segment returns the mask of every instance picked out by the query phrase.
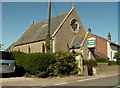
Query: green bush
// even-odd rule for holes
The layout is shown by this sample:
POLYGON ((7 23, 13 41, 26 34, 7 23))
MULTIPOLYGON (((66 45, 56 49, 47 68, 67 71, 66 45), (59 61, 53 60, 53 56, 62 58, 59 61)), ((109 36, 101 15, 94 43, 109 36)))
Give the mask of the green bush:
POLYGON ((17 64, 23 67, 28 74, 32 75, 36 75, 37 73, 37 76, 42 77, 43 75, 43 77, 47 76, 47 69, 49 65, 55 63, 55 58, 54 54, 50 53, 34 53, 28 54, 20 52, 12 52, 15 58, 17 64))
POLYGON ((102 63, 100 62, 104 63, 108 63, 108 59, 103 58, 99 57, 96 57, 96 62, 102 63))
POLYGON ((88 60, 84 60, 84 65, 87 65, 87 69, 88 75, 92 76, 93 74, 93 67, 96 67, 97 65, 97 64, 96 60, 92 59, 88 60))
POLYGON ((118 53, 115 53, 115 58, 117 59, 117 63, 116 61, 117 65, 120 65, 120 52, 116 52, 118 53))
POLYGON ((86 62, 89 69, 90 68, 98 66, 97 65, 97 64, 96 60, 91 59, 86 62))
POLYGON ((116 65, 118 64, 114 61, 108 61, 108 66, 116 65))
POLYGON ((78 69, 77 64, 75 59, 75 55, 71 54, 73 53, 67 52, 58 52, 54 54, 52 53, 33 53, 29 54, 21 52, 12 52, 15 58, 16 62, 19 66, 21 66, 25 69, 26 73, 26 74, 24 75, 29 76, 33 75, 39 77, 56 76, 69 75, 77 74, 78 73, 78 69))
POLYGON ((78 69, 77 64, 75 58, 75 57, 72 53, 68 52, 57 52, 56 54, 55 52, 56 62, 56 63, 49 66, 48 71, 49 71, 49 75, 52 76, 57 76, 66 75, 70 75, 77 74, 78 73, 78 69))

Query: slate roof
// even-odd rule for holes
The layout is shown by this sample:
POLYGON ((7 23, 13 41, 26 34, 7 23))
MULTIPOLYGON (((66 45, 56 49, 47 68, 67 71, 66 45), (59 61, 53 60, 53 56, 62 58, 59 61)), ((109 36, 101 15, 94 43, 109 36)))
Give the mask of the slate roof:
MULTIPOLYGON (((37 23, 31 24, 31 25, 25 32, 18 40, 15 44, 16 45, 20 45, 24 44, 38 41, 43 40, 44 40, 48 29, 48 24, 47 20, 43 20, 43 21, 37 23)), ((50 34, 52 37, 53 34, 56 30, 60 24, 64 19, 67 15, 68 13, 69 12, 64 12, 66 13, 60 14, 57 16, 55 16, 51 18, 51 23, 50 34)))
POLYGON ((80 46, 84 38, 84 37, 79 36, 75 36, 75 37, 69 47, 70 48, 74 48, 72 47, 76 48, 80 48, 80 46))

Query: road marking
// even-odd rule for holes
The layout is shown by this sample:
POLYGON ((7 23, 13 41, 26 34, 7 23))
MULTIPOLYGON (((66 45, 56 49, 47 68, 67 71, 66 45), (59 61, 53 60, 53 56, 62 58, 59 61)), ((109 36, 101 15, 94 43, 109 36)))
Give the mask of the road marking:
POLYGON ((105 75, 103 76, 93 78, 89 78, 81 80, 76 80, 80 82, 83 81, 91 80, 101 78, 113 76, 117 75, 119 74, 115 74, 106 76, 105 75))
POLYGON ((57 86, 58 85, 63 85, 68 83, 69 82, 65 82, 63 83, 53 84, 57 86))
MULTIPOLYGON (((114 75, 103 76, 92 78, 90 78, 78 80, 75 80, 81 82, 84 81, 91 80, 101 78, 113 76, 117 75, 119 74, 112 74, 114 75)), ((60 85, 68 84, 70 82, 62 82, 64 83, 60 83, 54 84, 55 86, 60 85)))
POLYGON ((112 88, 120 88, 120 85, 119 85, 115 87, 112 88))

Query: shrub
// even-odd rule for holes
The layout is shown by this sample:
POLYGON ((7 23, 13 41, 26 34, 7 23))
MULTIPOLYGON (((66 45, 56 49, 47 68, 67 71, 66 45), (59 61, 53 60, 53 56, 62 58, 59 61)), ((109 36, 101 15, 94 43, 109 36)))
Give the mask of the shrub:
POLYGON ((77 68, 78 70, 77 64, 75 58, 73 54, 69 52, 57 52, 56 54, 55 52, 56 62, 56 63, 49 66, 48 71, 49 71, 49 75, 54 76, 68 75, 72 74, 71 75, 78 73, 78 72, 77 68))
POLYGON ((87 64, 88 68, 96 67, 97 65, 97 64, 96 60, 91 59, 87 61, 87 64))
POLYGON ((114 61, 108 61, 108 66, 116 65, 118 64, 114 61))
POLYGON ((37 76, 42 77, 43 75, 43 77, 47 76, 47 69, 49 65, 55 63, 55 59, 54 54, 50 53, 34 53, 28 54, 20 52, 12 52, 15 58, 17 64, 23 67, 28 74, 32 75, 36 75, 37 73, 37 76))
POLYGON ((108 63, 108 59, 103 58, 99 57, 96 57, 96 62, 98 62, 102 63, 100 62, 104 63, 108 63))
POLYGON ((96 67, 97 65, 97 64, 96 60, 91 59, 84 62, 87 64, 88 75, 92 76, 93 74, 93 67, 96 67))
POLYGON ((34 53, 28 54, 21 52, 12 52, 15 58, 17 64, 25 69, 26 73, 25 75, 29 77, 29 76, 34 75, 38 77, 56 76, 67 75, 71 75, 76 74, 78 73, 78 69, 77 64, 75 59, 75 55, 71 54, 73 53, 67 52, 58 52, 54 54, 52 53, 34 53))
POLYGON ((120 52, 116 52, 118 53, 115 53, 115 58, 117 59, 117 63, 116 61, 117 65, 120 65, 120 52))

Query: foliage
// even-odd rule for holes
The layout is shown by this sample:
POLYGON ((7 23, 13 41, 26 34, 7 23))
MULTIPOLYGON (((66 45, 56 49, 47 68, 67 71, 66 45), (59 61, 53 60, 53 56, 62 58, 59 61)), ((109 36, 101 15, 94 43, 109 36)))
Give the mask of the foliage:
POLYGON ((105 63, 109 62, 107 61, 109 60, 104 58, 98 57, 96 57, 96 62, 105 63))
POLYGON ((55 62, 55 59, 54 54, 50 53, 34 53, 28 54, 21 52, 12 52, 15 58, 17 64, 23 67, 28 74, 32 75, 36 75, 37 73, 37 76, 41 77, 45 75, 47 76, 46 73, 48 72, 46 72, 49 65, 55 62), (43 74, 44 73, 46 74, 43 74))
POLYGON ((89 69, 90 68, 98 66, 97 65, 97 64, 96 60, 91 59, 86 62, 89 69))
POLYGON ((120 65, 120 52, 116 52, 118 53, 115 53, 115 58, 117 59, 117 63, 116 61, 117 65, 120 65))
POLYGON ((56 54, 55 52, 56 62, 56 63, 49 66, 48 71, 49 71, 49 75, 52 76, 57 76, 66 75, 70 75, 71 74, 72 75, 78 73, 78 69, 77 64, 75 58, 75 57, 72 53, 68 52, 57 52, 56 54))
POLYGON ((118 64, 114 61, 108 61, 108 66, 116 65, 118 64))
POLYGON ((31 53, 29 54, 21 52, 12 52, 14 57, 15 57, 15 60, 17 64, 18 65, 24 68, 26 72, 25 76, 30 77, 32 76, 30 75, 33 75, 39 77, 55 76, 70 75, 77 74, 79 69, 78 70, 77 64, 75 59, 75 55, 71 54, 73 53, 67 52, 58 52, 54 54, 52 53, 31 53))

